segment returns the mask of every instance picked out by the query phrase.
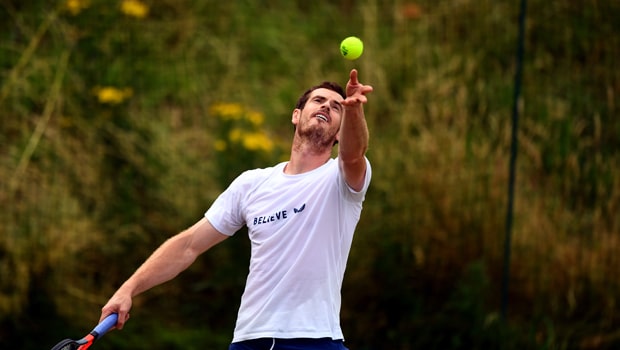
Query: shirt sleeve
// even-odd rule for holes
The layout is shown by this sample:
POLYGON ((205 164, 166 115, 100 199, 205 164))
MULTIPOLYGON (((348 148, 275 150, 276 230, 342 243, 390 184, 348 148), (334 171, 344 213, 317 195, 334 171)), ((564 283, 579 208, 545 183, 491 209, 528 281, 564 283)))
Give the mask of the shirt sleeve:
POLYGON ((225 191, 220 194, 208 210, 206 211, 205 216, 217 231, 228 236, 232 236, 237 231, 245 225, 245 220, 242 211, 242 199, 243 193, 242 178, 241 176, 234 180, 225 191))
POLYGON ((365 198, 365 195, 369 187, 371 181, 372 173, 371 165, 368 159, 365 156, 366 166, 366 170, 363 187, 360 191, 356 191, 347 184, 343 177, 341 172, 339 172, 339 176, 340 180, 343 185, 342 188, 346 189, 344 192, 345 197, 355 202, 363 202, 365 198))

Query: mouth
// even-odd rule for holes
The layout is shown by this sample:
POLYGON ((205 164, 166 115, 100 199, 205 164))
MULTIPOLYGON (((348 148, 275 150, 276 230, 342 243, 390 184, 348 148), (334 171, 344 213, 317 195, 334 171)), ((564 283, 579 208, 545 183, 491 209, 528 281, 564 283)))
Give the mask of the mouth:
POLYGON ((328 115, 322 112, 318 112, 320 113, 315 114, 315 117, 325 122, 329 122, 329 118, 330 119, 328 115))

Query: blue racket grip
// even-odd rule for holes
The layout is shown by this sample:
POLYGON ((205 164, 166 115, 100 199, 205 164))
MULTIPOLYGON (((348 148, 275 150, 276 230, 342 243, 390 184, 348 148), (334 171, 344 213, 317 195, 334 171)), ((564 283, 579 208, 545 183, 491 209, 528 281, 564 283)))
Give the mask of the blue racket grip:
POLYGON ((100 337, 108 331, 114 326, 115 326, 118 320, 118 314, 114 313, 109 315, 104 319, 104 320, 95 327, 91 333, 91 334, 96 333, 96 337, 100 337))

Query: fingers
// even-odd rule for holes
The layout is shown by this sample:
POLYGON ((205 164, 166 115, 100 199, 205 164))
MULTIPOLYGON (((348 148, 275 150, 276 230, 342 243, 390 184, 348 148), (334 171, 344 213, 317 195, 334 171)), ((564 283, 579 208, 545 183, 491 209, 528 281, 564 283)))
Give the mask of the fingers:
POLYGON ((357 69, 352 69, 350 73, 350 77, 347 83, 346 88, 347 96, 350 96, 358 92, 365 94, 371 92, 373 88, 369 85, 364 85, 359 82, 358 75, 359 75, 357 69))
POLYGON ((344 100, 343 99, 342 104, 345 106, 353 106, 359 104, 363 104, 367 103, 367 99, 366 94, 373 91, 372 87, 370 86, 361 86, 363 87, 359 89, 360 90, 349 96, 344 100))
POLYGON ((366 96, 362 95, 358 95, 360 96, 351 96, 346 99, 342 101, 342 104, 346 106, 354 106, 359 104, 363 104, 367 103, 367 99, 366 96))
POLYGON ((358 73, 356 69, 352 69, 350 73, 349 85, 355 85, 359 84, 358 77, 358 73))
POLYGON ((356 69, 352 69, 350 73, 350 78, 347 84, 346 90, 347 98, 343 101, 343 105, 348 106, 354 106, 359 104, 363 104, 367 103, 367 98, 365 95, 373 91, 373 87, 369 85, 364 85, 359 82, 358 77, 358 72, 356 69))
POLYGON ((124 327, 124 324, 128 321, 130 317, 130 313, 126 312, 124 312, 121 316, 120 312, 119 315, 117 323, 116 328, 120 330, 124 327))
MULTIPOLYGON (((130 317, 130 316, 129 312, 118 311, 118 318, 116 326, 113 328, 119 330, 123 329, 124 325, 128 320, 130 317)), ((104 318, 106 317, 104 316, 103 316, 104 318)), ((108 315, 110 314, 109 312, 108 315)))
POLYGON ((116 313, 118 314, 117 322, 115 326, 110 329, 119 329, 119 330, 123 328, 125 317, 121 316, 120 313, 113 311, 108 311, 104 308, 102 310, 100 318, 98 322, 100 323, 107 317, 111 314, 116 313))
POLYGON ((129 311, 131 307, 131 299, 115 298, 114 297, 101 309, 101 315, 99 323, 109 315, 113 313, 118 313, 117 325, 113 328, 120 330, 124 327, 124 325, 130 317, 129 311))

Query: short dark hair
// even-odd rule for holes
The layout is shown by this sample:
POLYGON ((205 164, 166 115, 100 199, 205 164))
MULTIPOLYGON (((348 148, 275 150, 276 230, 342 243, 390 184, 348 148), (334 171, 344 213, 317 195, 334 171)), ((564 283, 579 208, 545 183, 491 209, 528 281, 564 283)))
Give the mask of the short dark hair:
POLYGON ((322 88, 328 89, 336 92, 341 95, 346 100, 346 95, 344 90, 339 84, 334 82, 325 81, 318 85, 312 87, 303 93, 300 98, 299 98, 295 107, 297 109, 303 109, 312 91, 322 88))

